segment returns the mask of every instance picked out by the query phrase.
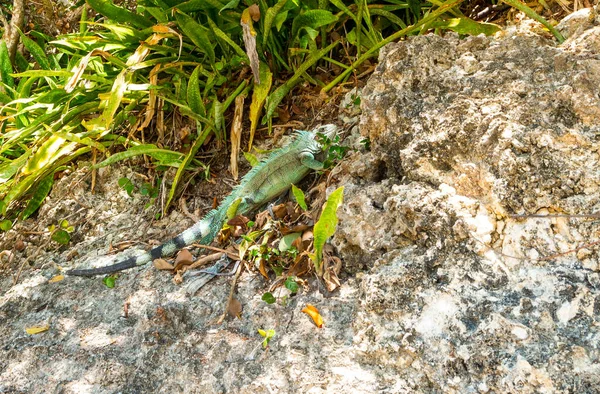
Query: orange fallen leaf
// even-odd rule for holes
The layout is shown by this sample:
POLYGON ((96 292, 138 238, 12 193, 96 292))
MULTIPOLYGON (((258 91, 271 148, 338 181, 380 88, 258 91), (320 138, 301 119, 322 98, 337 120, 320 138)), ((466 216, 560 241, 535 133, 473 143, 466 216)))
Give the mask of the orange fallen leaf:
POLYGON ((32 335, 44 332, 48 330, 49 329, 49 325, 44 325, 46 326, 35 326, 29 327, 25 329, 27 333, 27 334, 32 335))
POLYGON ((64 275, 57 275, 53 277, 47 282, 50 283, 55 283, 63 280, 64 279, 64 275))
POLYGON ((154 267, 159 270, 171 270, 175 267, 163 259, 154 259, 153 262, 154 267))
POLYGON ((318 312, 317 308, 310 304, 307 304, 305 308, 301 311, 307 314, 311 317, 318 328, 322 328, 323 324, 323 320, 322 316, 318 312))

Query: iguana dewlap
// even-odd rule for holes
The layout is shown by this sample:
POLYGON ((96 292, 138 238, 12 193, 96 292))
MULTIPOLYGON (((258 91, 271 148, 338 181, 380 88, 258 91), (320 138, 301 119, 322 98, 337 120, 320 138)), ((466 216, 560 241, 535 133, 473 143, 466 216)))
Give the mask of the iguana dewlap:
POLYGON ((231 204, 239 202, 236 213, 246 215, 278 196, 300 181, 312 170, 323 169, 323 164, 315 158, 322 152, 322 148, 315 138, 319 132, 331 139, 337 134, 338 128, 334 125, 323 125, 312 131, 297 131, 294 140, 289 144, 273 152, 264 160, 251 169, 242 179, 240 183, 222 202, 217 209, 210 211, 202 220, 165 243, 139 255, 128 258, 109 266, 89 269, 78 269, 67 271, 68 275, 85 276, 92 276, 111 273, 143 265, 155 259, 168 256, 193 243, 210 244, 221 229, 227 217, 227 212, 231 204))

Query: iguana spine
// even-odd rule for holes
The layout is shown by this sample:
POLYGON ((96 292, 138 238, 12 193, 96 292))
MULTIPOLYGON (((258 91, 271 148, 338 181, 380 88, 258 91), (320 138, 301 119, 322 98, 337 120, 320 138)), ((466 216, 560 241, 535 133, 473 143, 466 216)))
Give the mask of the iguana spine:
POLYGON ((155 259, 168 256, 185 247, 197 242, 206 245, 211 243, 221 229, 226 218, 229 207, 235 202, 240 202, 235 213, 240 214, 247 214, 261 206, 289 189, 291 185, 300 181, 312 170, 322 169, 323 165, 314 157, 322 152, 322 147, 316 139, 317 134, 322 134, 331 139, 337 134, 338 128, 334 125, 323 125, 312 131, 297 131, 295 138, 291 143, 271 153, 268 158, 262 161, 254 167, 244 176, 242 180, 222 202, 217 209, 210 211, 203 219, 170 240, 140 255, 131 257, 117 263, 103 267, 88 269, 78 269, 67 271, 68 275, 83 276, 92 276, 112 273, 143 265, 155 259))

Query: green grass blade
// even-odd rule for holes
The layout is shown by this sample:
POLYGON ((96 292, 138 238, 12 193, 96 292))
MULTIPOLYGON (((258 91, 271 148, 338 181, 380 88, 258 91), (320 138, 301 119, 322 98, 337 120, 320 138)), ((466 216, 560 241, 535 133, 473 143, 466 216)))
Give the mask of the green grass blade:
POLYGON ((96 164, 92 168, 96 169, 104 167, 129 158, 141 155, 147 155, 167 165, 174 166, 178 166, 184 155, 178 152, 158 148, 154 145, 150 144, 145 144, 131 147, 127 151, 117 153, 112 155, 100 163, 96 164))
POLYGON ((347 15, 355 21, 355 23, 358 23, 357 16, 353 13, 346 6, 341 0, 330 0, 330 3, 334 5, 336 7, 341 10, 347 15))
POLYGON ((30 53, 36 61, 40 67, 44 70, 50 70, 51 68, 50 63, 43 49, 34 41, 29 38, 20 31, 21 40, 24 46, 30 53))
POLYGON ((350 73, 366 60, 376 55, 377 51, 387 44, 396 40, 419 29, 422 26, 433 21, 437 18, 463 2, 465 0, 448 0, 441 6, 416 23, 389 36, 367 51, 358 59, 353 63, 351 67, 345 70, 321 90, 326 93, 347 77, 350 73))
POLYGON ((293 21, 292 26, 292 39, 296 38, 302 28, 306 28, 317 29, 322 26, 326 26, 336 21, 337 21, 337 17, 330 12, 331 11, 314 9, 306 12, 297 16, 293 21))
POLYGON ((177 23, 186 36, 203 52, 209 57, 211 64, 215 64, 215 55, 213 47, 205 28, 197 23, 193 18, 183 13, 178 13, 176 16, 177 23))
POLYGON ((33 195, 29 201, 26 207, 23 211, 21 215, 21 219, 25 220, 35 212, 41 205, 49 193, 51 189, 54 182, 54 172, 44 178, 38 183, 33 195))
POLYGON ((209 17, 207 20, 210 27, 214 35, 224 41, 230 46, 231 46, 238 56, 242 57, 245 62, 249 62, 248 57, 244 50, 238 45, 224 32, 212 21, 209 17))
POLYGON ((177 187, 182 176, 184 172, 189 164, 193 159, 199 148, 201 147, 208 136, 212 131, 212 127, 205 127, 205 129, 199 134, 187 155, 185 157, 178 169, 173 180, 173 182, 169 192, 169 196, 165 205, 163 213, 166 211, 175 195, 177 187))
POLYGON ((524 13, 529 17, 537 21, 546 27, 555 37, 559 43, 563 43, 565 40, 561 33, 556 29, 545 19, 536 13, 530 8, 526 5, 522 3, 518 0, 501 0, 511 6, 518 9, 524 13))
POLYGON ((266 46, 270 33, 273 24, 277 16, 281 10, 286 4, 288 0, 280 0, 272 7, 268 8, 265 17, 264 21, 263 34, 263 46, 266 46))
POLYGON ((152 26, 153 24, 150 20, 141 15, 132 12, 122 7, 115 6, 112 1, 106 0, 86 0, 87 3, 97 12, 116 22, 124 23, 128 23, 135 27, 144 29, 152 26))

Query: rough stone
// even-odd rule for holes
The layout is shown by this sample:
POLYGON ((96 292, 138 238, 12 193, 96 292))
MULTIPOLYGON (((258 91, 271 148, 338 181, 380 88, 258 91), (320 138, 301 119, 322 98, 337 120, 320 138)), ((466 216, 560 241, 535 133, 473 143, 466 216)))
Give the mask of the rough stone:
POLYGON ((345 201, 339 212, 340 224, 334 240, 350 274, 362 270, 359 313, 355 322, 355 344, 362 352, 361 363, 378 367, 380 379, 390 391, 467 393, 506 392, 600 392, 598 340, 600 336, 598 273, 600 224, 592 214, 600 210, 600 75, 599 28, 590 22, 587 30, 577 30, 563 46, 536 35, 505 35, 501 38, 471 37, 460 41, 456 35, 415 37, 386 47, 380 55, 380 63, 362 93, 361 134, 371 139, 371 153, 353 155, 339 170, 339 183, 347 185, 345 201))
MULTIPOLYGON (((22 238, 26 249, 12 252, 12 260, 2 260, 0 310, 0 392, 130 393, 147 392, 231 393, 375 393, 539 393, 600 391, 600 284, 597 217, 585 217, 599 209, 600 77, 599 35, 595 20, 584 29, 575 29, 563 46, 522 28, 500 33, 495 38, 428 35, 389 45, 380 54, 380 64, 361 94, 360 136, 354 127, 349 141, 357 149, 333 171, 331 189, 345 184, 345 201, 338 211, 340 223, 333 241, 346 265, 341 288, 329 295, 314 280, 296 296, 269 306, 260 299, 268 287, 258 274, 244 273, 235 294, 243 307, 241 317, 216 325, 230 290, 228 278, 216 278, 192 298, 165 273, 146 266, 120 274, 114 289, 107 288, 100 279, 70 278, 49 282, 61 269, 107 254, 111 244, 130 239, 164 239, 193 223, 177 212, 154 224, 152 212, 144 211, 145 199, 135 194, 133 198, 115 185, 121 176, 137 177, 127 168, 101 172, 97 194, 90 195, 85 171, 73 171, 58 182, 37 220, 18 225, 0 240, 5 249, 22 238), (76 228, 71 247, 54 247, 36 231, 67 217, 76 228), (321 330, 301 310, 308 303, 315 305, 326 320, 321 330), (274 329, 276 334, 265 351, 257 329, 274 329), (30 336, 24 329, 47 325, 48 331, 30 336), (27 261, 16 285, 12 279, 26 257, 27 261), (365 151, 364 137, 370 138, 371 151, 365 151)), ((353 108, 345 108, 341 121, 350 127, 357 118, 353 108)), ((212 198, 199 198, 201 208, 210 206, 212 198)), ((356 101, 352 95, 344 100, 347 107, 356 101)))

